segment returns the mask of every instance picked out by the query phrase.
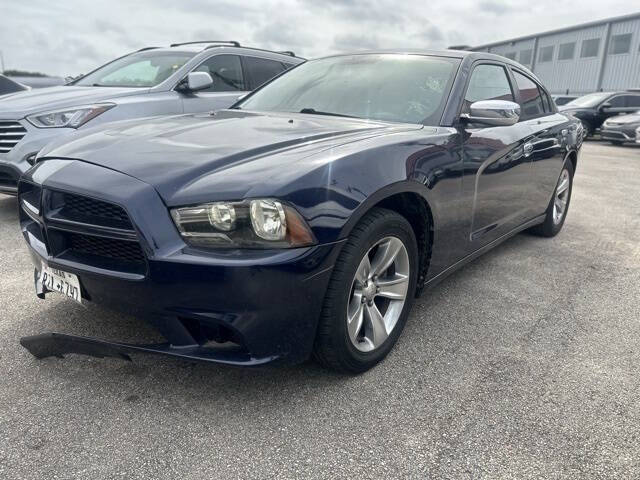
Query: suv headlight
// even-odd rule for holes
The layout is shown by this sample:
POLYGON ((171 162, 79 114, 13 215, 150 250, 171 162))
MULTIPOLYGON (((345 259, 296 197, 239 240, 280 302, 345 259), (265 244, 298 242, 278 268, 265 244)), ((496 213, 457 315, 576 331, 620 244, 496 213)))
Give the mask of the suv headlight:
POLYGON ((182 237, 187 244, 197 247, 222 248, 287 248, 308 246, 317 242, 307 224, 295 209, 275 199, 255 199, 238 202, 217 202, 190 207, 174 208, 170 213, 182 237))
POLYGON ((63 127, 74 128, 78 128, 89 121, 108 110, 116 106, 114 103, 105 103, 103 104, 87 105, 68 108, 39 113, 27 117, 28 121, 38 128, 59 128, 63 127))

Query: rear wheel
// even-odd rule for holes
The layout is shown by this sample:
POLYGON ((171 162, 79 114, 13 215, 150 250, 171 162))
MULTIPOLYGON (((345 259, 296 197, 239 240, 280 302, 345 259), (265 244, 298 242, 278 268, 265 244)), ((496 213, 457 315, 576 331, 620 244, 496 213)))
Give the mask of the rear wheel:
POLYGON ((415 236, 407 220, 395 212, 377 207, 366 215, 354 229, 336 262, 326 295, 315 344, 314 355, 324 366, 343 372, 358 373, 370 369, 387 355, 397 340, 403 328, 412 305, 416 287, 418 254, 415 236))
POLYGON ((566 160, 557 183, 557 185, 546 212, 546 216, 544 222, 531 228, 530 231, 535 234, 546 237, 552 237, 558 234, 562 228, 568 211, 571 196, 574 171, 573 166, 570 160, 566 160))

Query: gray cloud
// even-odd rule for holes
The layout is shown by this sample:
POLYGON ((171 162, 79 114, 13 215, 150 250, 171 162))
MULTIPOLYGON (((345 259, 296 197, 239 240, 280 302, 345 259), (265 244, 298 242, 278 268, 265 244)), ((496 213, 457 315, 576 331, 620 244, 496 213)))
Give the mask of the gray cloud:
POLYGON ((375 35, 357 34, 348 33, 346 34, 340 34, 335 36, 333 42, 332 49, 338 52, 354 51, 361 50, 371 50, 380 48, 380 43, 378 39, 375 35))
POLYGON ((501 15, 515 10, 514 6, 504 1, 492 0, 481 0, 478 5, 480 9, 497 15, 501 15))
POLYGON ((453 44, 480 44, 592 20, 632 12, 633 8, 627 0, 607 0, 606 11, 601 0, 584 0, 578 9, 571 1, 564 4, 553 0, 524 1, 492 0, 403 0, 248 0, 241 2, 226 0, 154 0, 94 2, 75 0, 53 3, 48 0, 31 0, 27 2, 5 2, 2 7, 2 27, 0 31, 0 45, 7 68, 36 70, 58 75, 71 75, 85 72, 116 57, 145 46, 161 46, 175 42, 202 39, 228 39, 259 47, 293 51, 308 58, 344 51, 378 48, 444 48, 453 44), (541 15, 546 11, 553 11, 554 15, 541 15))

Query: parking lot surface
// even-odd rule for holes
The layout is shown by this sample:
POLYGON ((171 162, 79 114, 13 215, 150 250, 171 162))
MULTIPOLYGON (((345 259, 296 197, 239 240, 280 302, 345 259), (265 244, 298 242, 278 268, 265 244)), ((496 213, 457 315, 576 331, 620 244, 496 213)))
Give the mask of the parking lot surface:
POLYGON ((0 479, 150 478, 458 478, 638 478, 640 474, 640 149, 589 142, 584 146, 578 166, 569 214, 563 232, 552 240, 521 234, 467 266, 418 299, 401 339, 385 362, 366 374, 350 377, 330 373, 311 363, 289 368, 239 369, 137 354, 132 362, 76 356, 38 361, 18 344, 20 336, 52 331, 137 342, 154 334, 136 320, 77 305, 52 294, 44 302, 34 296, 32 267, 18 227, 15 198, 0 197, 0 479))

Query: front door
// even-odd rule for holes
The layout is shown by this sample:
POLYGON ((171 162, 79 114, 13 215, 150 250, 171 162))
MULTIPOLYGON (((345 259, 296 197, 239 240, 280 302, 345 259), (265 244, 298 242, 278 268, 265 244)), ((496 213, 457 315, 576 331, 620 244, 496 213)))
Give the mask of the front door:
POLYGON ((206 60, 193 70, 209 73, 213 81, 213 85, 205 90, 185 94, 181 94, 183 103, 184 113, 195 113, 206 112, 230 107, 240 97, 248 92, 249 88, 243 74, 242 64, 239 56, 228 54, 218 54, 206 60))
MULTIPOLYGON (((518 123, 512 126, 486 126, 470 124, 464 126, 461 132, 465 174, 463 188, 470 201, 471 209, 469 231, 470 251, 474 251, 510 231, 522 223, 527 216, 528 204, 528 186, 531 174, 530 159, 524 147, 527 128, 518 123)), ((516 101, 510 78, 504 65, 496 63, 483 63, 474 65, 465 96, 462 113, 468 113, 470 105, 475 101, 492 99, 516 101)))

